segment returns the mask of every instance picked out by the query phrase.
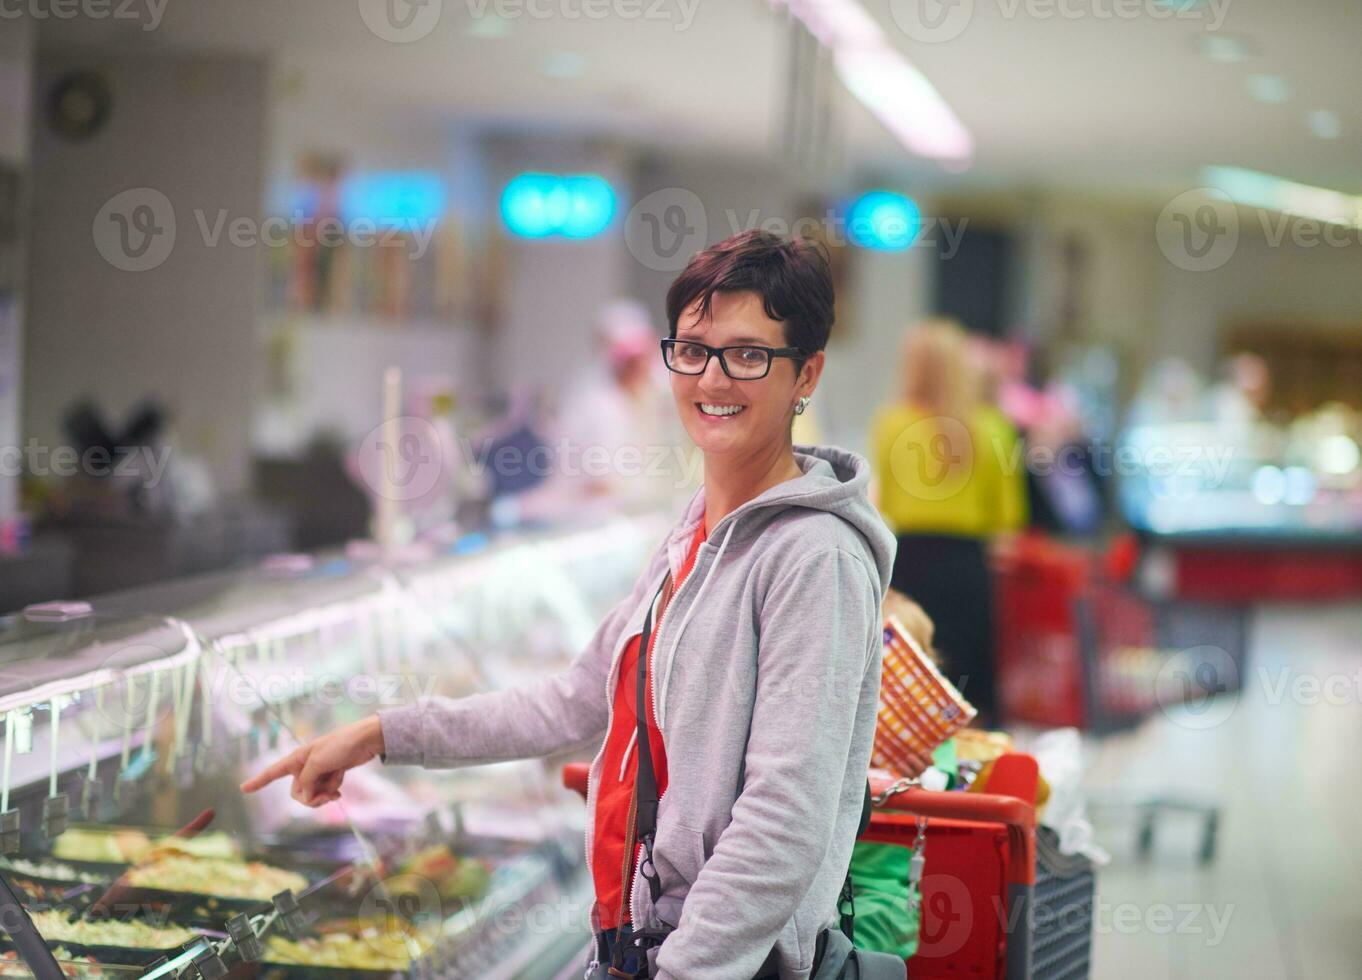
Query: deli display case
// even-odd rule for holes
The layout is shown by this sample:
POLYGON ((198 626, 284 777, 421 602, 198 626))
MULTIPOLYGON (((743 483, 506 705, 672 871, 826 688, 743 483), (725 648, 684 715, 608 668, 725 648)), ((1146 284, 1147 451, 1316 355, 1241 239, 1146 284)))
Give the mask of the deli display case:
POLYGON ((298 560, 88 603, 47 603, 0 620, 0 712, 4 719, 0 785, 0 976, 301 977, 366 980, 382 977, 555 977, 572 968, 589 937, 590 883, 583 866, 583 808, 559 785, 560 760, 529 760, 456 771, 370 764, 347 773, 342 799, 312 810, 291 800, 287 779, 247 796, 239 782, 315 736, 373 712, 433 695, 461 696, 518 682, 565 664, 627 588, 660 534, 660 520, 639 517, 582 530, 460 545, 410 562, 298 560))

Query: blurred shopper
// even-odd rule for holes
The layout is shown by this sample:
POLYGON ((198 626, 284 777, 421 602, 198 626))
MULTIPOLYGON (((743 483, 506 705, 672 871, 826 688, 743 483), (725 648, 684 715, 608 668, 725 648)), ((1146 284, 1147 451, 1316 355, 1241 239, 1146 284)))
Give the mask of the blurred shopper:
POLYGON ((659 337, 641 303, 622 299, 602 307, 597 327, 601 361, 565 393, 559 415, 547 427, 553 463, 548 478, 518 501, 521 516, 537 520, 556 521, 600 510, 634 510, 674 505, 680 492, 694 487, 692 458, 683 448, 683 434, 674 413, 657 352, 659 337))
MULTIPOLYGON (((867 499, 869 463, 832 446, 792 448, 791 427, 815 394, 833 321, 833 285, 826 254, 809 244, 753 230, 698 253, 672 285, 667 300, 670 337, 661 344, 677 417, 704 457, 704 484, 654 555, 630 596, 610 613, 587 648, 565 673, 525 687, 381 712, 302 747, 243 785, 252 791, 288 774, 294 799, 313 807, 338 798, 345 771, 383 754, 386 762, 444 767, 551 754, 588 743, 602 745, 589 776, 587 854, 597 894, 592 919, 599 945, 589 978, 648 976, 677 980, 786 979, 851 976, 849 941, 834 923, 863 809, 880 686, 881 606, 893 562, 894 540, 867 499)), ((903 960, 857 953, 862 979, 905 976, 903 960)))
POLYGON ((872 439, 880 508, 899 541, 891 585, 919 603, 936 625, 936 646, 943 656, 945 672, 979 710, 982 722, 993 723, 997 718, 993 673, 994 627, 992 585, 985 545, 992 537, 1021 528, 1026 518, 1022 460, 1016 432, 997 409, 981 402, 963 328, 952 321, 932 318, 910 328, 903 343, 903 400, 881 410, 875 420, 872 439))

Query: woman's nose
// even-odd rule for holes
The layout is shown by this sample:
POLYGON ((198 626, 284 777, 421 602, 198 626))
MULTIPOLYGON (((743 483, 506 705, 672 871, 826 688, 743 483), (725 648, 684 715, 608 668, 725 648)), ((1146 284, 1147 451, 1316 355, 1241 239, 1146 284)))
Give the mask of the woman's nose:
POLYGON ((724 371, 718 354, 711 357, 700 379, 699 384, 702 389, 709 390, 724 390, 731 386, 731 380, 724 371))

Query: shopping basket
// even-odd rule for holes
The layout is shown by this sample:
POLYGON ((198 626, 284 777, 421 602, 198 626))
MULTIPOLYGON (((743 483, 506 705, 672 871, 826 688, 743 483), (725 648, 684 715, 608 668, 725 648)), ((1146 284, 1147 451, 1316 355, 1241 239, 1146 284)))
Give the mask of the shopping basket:
MULTIPOLYGON (((1007 754, 995 761, 987 793, 926 791, 908 781, 871 777, 871 789, 877 804, 862 840, 913 848, 921 830, 925 835, 918 952, 907 961, 910 978, 954 978, 1022 980, 1056 980, 1087 977, 1090 958, 1094 883, 1092 867, 1085 859, 1060 855, 1048 830, 1037 829, 1034 805, 1038 766, 1030 756, 1007 754)), ((585 795, 587 765, 565 766, 564 785, 585 795)))

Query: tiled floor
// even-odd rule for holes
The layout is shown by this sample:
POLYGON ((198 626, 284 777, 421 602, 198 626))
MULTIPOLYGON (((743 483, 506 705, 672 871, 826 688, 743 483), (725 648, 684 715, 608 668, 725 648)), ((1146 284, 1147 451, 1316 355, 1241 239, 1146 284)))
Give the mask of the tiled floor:
POLYGON ((1196 861, 1197 828, 1192 818, 1167 819, 1147 863, 1135 858, 1135 826, 1122 809, 1095 813, 1100 841, 1113 852, 1113 862, 1099 873, 1094 978, 1362 978, 1362 631, 1362 606, 1266 608, 1255 614, 1241 693, 1223 696, 1198 714, 1177 708, 1155 716, 1135 732, 1093 741, 1087 782, 1099 797, 1172 790, 1218 802, 1223 808, 1217 857, 1204 868, 1196 861))

